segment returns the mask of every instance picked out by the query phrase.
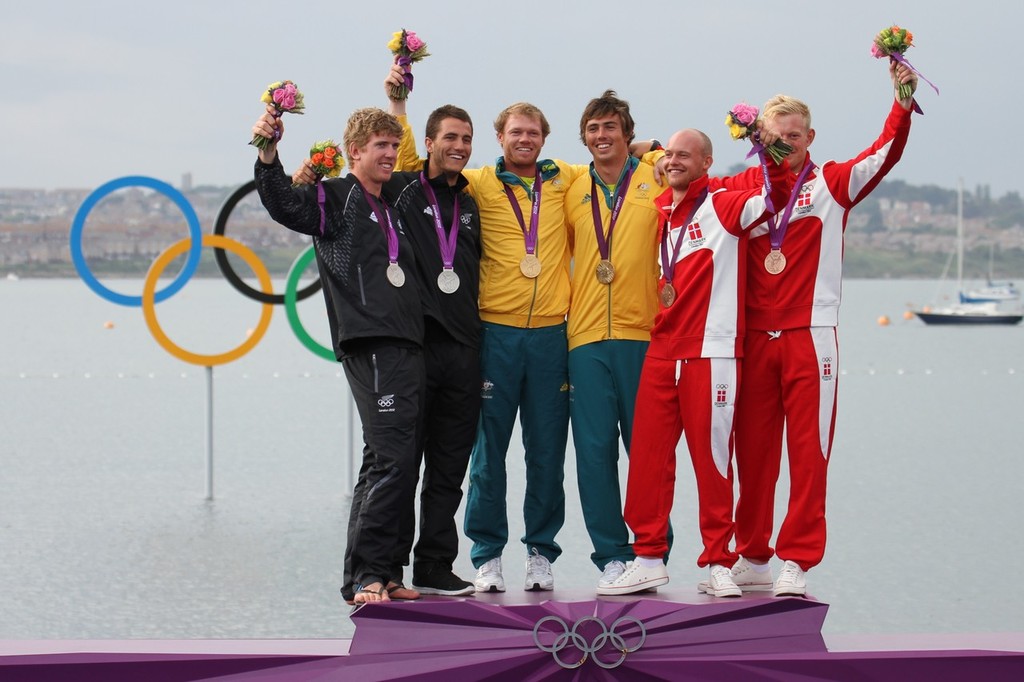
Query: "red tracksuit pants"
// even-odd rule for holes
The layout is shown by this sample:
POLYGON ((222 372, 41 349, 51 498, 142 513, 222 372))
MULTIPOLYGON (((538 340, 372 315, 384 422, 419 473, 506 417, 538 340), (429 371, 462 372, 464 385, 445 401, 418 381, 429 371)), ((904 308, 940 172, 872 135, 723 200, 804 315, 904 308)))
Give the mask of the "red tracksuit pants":
POLYGON ((732 358, 701 358, 686 360, 666 360, 647 356, 642 370, 635 408, 624 517, 635 536, 633 548, 638 556, 663 557, 668 550, 667 535, 676 479, 676 449, 681 433, 685 435, 696 478, 698 491, 699 522, 704 548, 697 562, 699 566, 718 564, 731 567, 738 556, 728 548, 733 536, 733 477, 730 457, 735 396, 740 380, 739 362, 732 358))
POLYGON ((740 490, 736 513, 736 550, 744 557, 760 562, 769 560, 775 552, 781 559, 794 561, 806 571, 820 563, 824 553, 826 538, 825 506, 827 469, 835 424, 838 369, 838 349, 835 327, 817 327, 774 332, 748 330, 745 340, 743 384, 737 401, 736 424, 736 463, 740 490), (789 464, 790 494, 788 509, 773 550, 771 545, 775 491, 780 472, 784 431, 789 464))

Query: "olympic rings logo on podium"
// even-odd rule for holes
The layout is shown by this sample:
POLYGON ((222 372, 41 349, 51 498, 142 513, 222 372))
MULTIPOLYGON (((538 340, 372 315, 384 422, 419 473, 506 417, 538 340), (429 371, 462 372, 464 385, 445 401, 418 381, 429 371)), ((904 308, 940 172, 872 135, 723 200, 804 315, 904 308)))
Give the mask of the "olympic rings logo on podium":
POLYGON ((534 642, 541 651, 549 652, 560 667, 571 670, 581 667, 590 657, 597 666, 606 669, 615 669, 626 660, 627 655, 640 649, 646 640, 646 629, 642 622, 634 617, 626 616, 618 618, 609 628, 600 618, 589 616, 577 620, 570 629, 567 622, 558 616, 547 616, 538 620, 533 629, 534 642), (562 626, 562 632, 557 634, 552 644, 543 644, 540 637, 542 625, 548 621, 556 622, 562 626), (631 621, 639 630, 639 638, 635 644, 628 646, 623 636, 618 633, 619 626, 631 621), (581 654, 577 661, 565 661, 559 654, 571 644, 581 654), (589 642, 583 631, 589 623, 596 623, 601 629, 589 642), (597 654, 606 648, 619 654, 617 659, 610 661, 603 661, 597 654))
POLYGON ((233 361, 243 356, 256 346, 268 329, 274 305, 284 305, 289 323, 298 340, 313 353, 332 362, 336 360, 333 350, 319 343, 306 331, 298 315, 297 302, 309 297, 322 287, 320 277, 300 290, 298 286, 302 274, 316 255, 312 244, 298 255, 289 270, 284 293, 274 294, 269 272, 256 253, 241 243, 225 236, 226 226, 231 213, 240 201, 256 189, 254 181, 247 182, 230 195, 219 212, 213 235, 203 235, 197 214, 184 195, 169 184, 147 176, 126 176, 106 183, 92 192, 79 207, 72 224, 70 235, 70 249, 73 263, 79 275, 89 288, 102 297, 116 304, 142 308, 146 323, 155 340, 172 355, 190 363, 209 367, 233 361), (152 189, 172 200, 185 215, 190 236, 173 244, 158 256, 147 272, 141 297, 115 292, 101 283, 89 269, 82 248, 82 235, 87 217, 101 199, 119 189, 136 186, 152 189), (174 343, 163 331, 156 317, 155 304, 173 296, 192 278, 196 271, 203 247, 213 248, 218 268, 232 286, 246 297, 261 303, 260 319, 254 330, 242 344, 224 353, 208 355, 191 352, 174 343), (235 253, 252 269, 260 285, 259 290, 249 286, 233 269, 226 255, 227 250, 235 253), (187 252, 186 261, 180 273, 165 287, 158 291, 155 286, 161 274, 174 259, 187 252))

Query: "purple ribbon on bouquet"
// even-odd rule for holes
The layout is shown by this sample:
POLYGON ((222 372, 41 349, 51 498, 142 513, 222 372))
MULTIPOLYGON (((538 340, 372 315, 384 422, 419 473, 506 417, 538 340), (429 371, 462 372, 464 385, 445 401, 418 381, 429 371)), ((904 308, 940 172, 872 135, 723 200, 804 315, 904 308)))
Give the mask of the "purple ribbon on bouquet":
MULTIPOLYGON (((940 94, 937 86, 936 86, 929 80, 900 53, 890 53, 890 60, 904 65, 917 75, 934 89, 936 94, 940 94)), ((923 111, 916 101, 915 99, 913 102, 913 110, 920 115, 923 115, 923 111)))
POLYGON ((413 75, 411 71, 411 64, 413 63, 410 57, 406 56, 396 56, 395 63, 402 66, 404 72, 403 75, 403 81, 406 88, 411 92, 413 89, 413 81, 414 83, 413 75))

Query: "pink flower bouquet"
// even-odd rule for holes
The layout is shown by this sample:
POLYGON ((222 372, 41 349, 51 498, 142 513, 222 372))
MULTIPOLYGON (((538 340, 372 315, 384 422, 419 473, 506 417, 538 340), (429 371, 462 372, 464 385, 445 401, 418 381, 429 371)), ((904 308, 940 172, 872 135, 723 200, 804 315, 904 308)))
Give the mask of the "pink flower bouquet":
MULTIPOLYGON (((285 113, 303 114, 304 100, 303 95, 292 81, 285 80, 270 84, 261 97, 263 103, 272 105, 276 111, 276 118, 285 113)), ((279 137, 275 130, 275 137, 271 139, 255 134, 250 144, 260 149, 264 149, 279 137)))
MULTIPOLYGON (((906 29, 894 25, 881 31, 875 36, 871 48, 871 55, 879 59, 888 57, 893 61, 905 62, 902 56, 913 44, 913 34, 906 29)), ((906 99, 913 95, 913 87, 909 84, 899 83, 898 88, 898 99, 906 99)))
MULTIPOLYGON (((729 128, 732 139, 737 140, 747 139, 755 134, 759 113, 759 108, 743 103, 734 106, 728 113, 725 123, 729 128)), ((781 140, 777 140, 765 148, 778 165, 792 151, 792 147, 781 140)))
POLYGON ((392 86, 390 95, 393 100, 406 100, 409 93, 413 88, 413 76, 411 72, 411 64, 419 61, 430 55, 427 51, 425 42, 417 36, 415 32, 403 29, 393 34, 392 40, 388 43, 388 47, 395 56, 395 62, 403 67, 404 73, 404 83, 392 86))

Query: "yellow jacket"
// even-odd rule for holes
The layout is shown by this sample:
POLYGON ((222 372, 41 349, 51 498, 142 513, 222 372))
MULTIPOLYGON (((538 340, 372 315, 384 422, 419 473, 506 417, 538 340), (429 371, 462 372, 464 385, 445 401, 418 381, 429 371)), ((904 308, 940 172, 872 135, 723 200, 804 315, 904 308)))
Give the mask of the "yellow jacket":
MULTIPOLYGON (((564 323, 569 307, 570 291, 570 252, 564 207, 565 193, 576 178, 587 173, 589 166, 575 166, 556 160, 557 173, 542 183, 536 254, 541 262, 541 274, 535 279, 526 278, 520 271, 520 262, 526 254, 523 231, 510 204, 495 165, 462 171, 480 213, 482 252, 480 267, 480 316, 483 321, 524 328, 544 327, 564 323)), ((416 152, 414 138, 406 116, 398 118, 405 130, 399 150, 396 170, 419 170, 424 164, 416 152)), ((528 228, 530 223, 532 198, 521 185, 510 185, 528 228)))
MULTIPOLYGON (((596 278, 596 268, 601 259, 594 223, 591 201, 592 177, 589 172, 577 178, 566 195, 565 209, 574 259, 571 283, 571 302, 568 319, 569 350, 586 344, 609 339, 648 340, 658 306, 657 286, 659 281, 658 242, 660 216, 653 203, 663 189, 654 180, 652 166, 641 162, 635 169, 614 229, 609 247, 609 259, 615 269, 611 284, 603 284, 596 278)), ((599 181, 597 190, 603 233, 607 236, 611 213, 599 181)))

